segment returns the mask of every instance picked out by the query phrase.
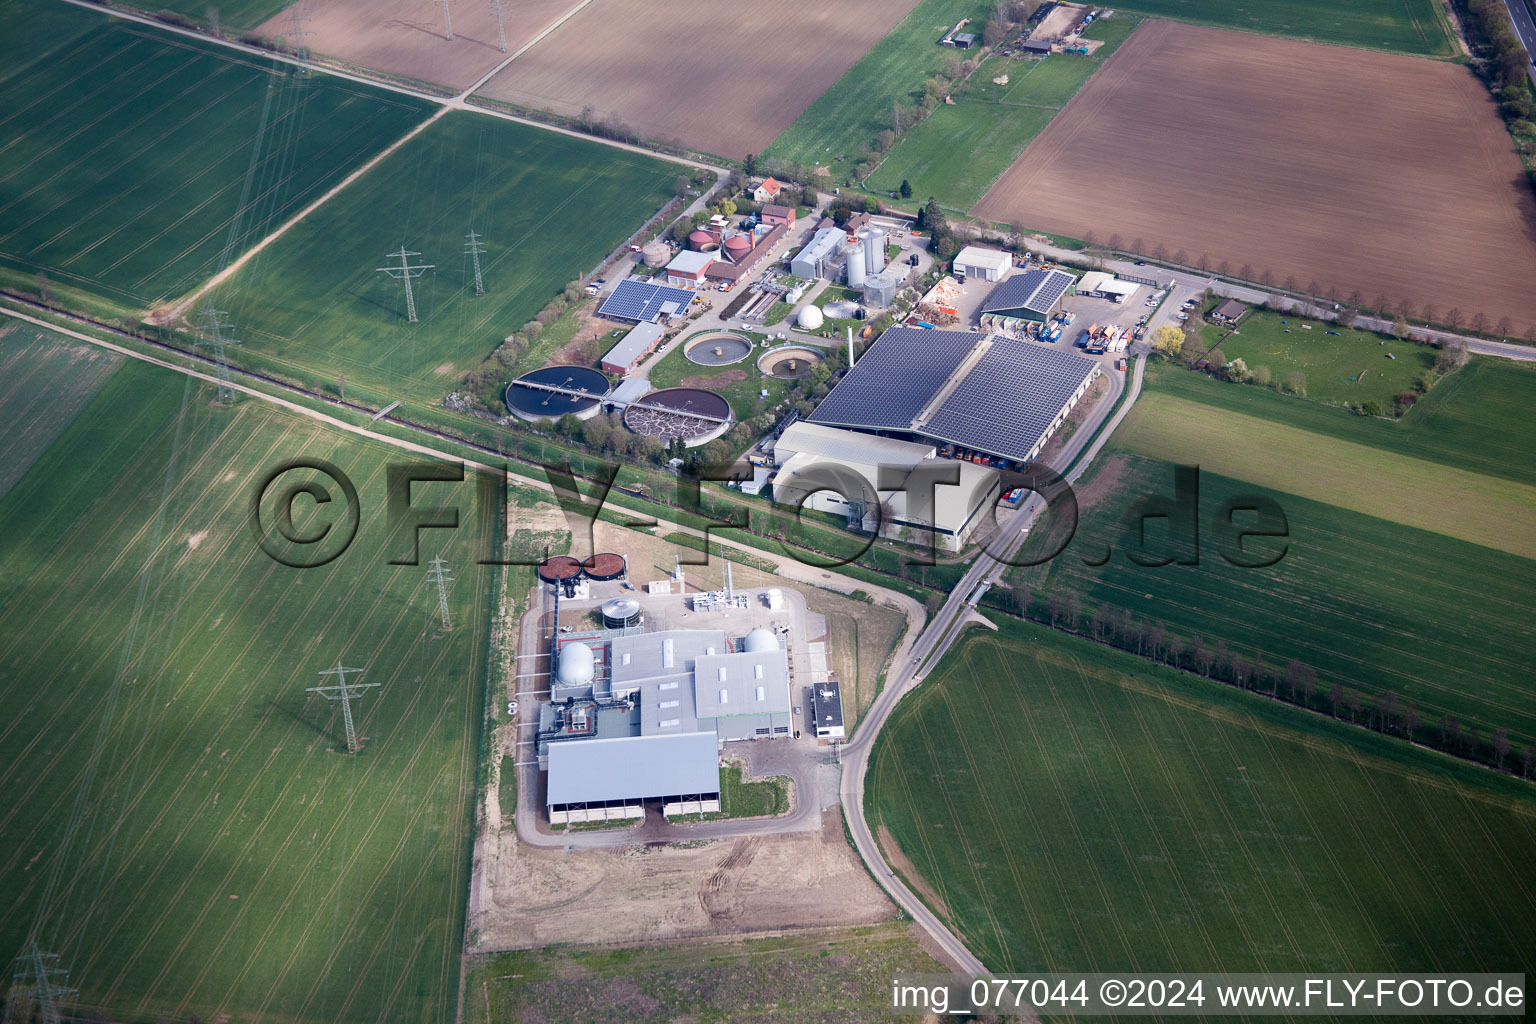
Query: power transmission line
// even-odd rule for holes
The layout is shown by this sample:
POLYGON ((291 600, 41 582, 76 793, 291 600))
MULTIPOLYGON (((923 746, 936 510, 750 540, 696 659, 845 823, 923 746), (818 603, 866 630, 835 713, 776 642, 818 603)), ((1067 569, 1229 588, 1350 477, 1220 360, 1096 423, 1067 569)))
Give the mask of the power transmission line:
POLYGON ((362 673, 364 669, 344 667, 339 660, 336 667, 318 672, 319 677, 337 676, 339 684, 318 686, 305 689, 306 693, 318 694, 333 702, 341 701, 348 751, 355 754, 359 748, 352 712, 351 699, 360 698, 367 689, 380 687, 378 683, 347 683, 347 673, 362 673))
POLYGON ((440 616, 443 630, 449 632, 452 628, 451 619, 447 596, 447 585, 455 580, 449 573, 446 561, 439 555, 429 563, 431 567, 427 576, 428 581, 434 584, 437 590, 440 616))
POLYGON ((452 41, 454 37, 451 20, 450 5, 450 0, 434 0, 434 2, 440 4, 443 10, 445 21, 445 33, 447 41, 452 41))
MULTIPOLYGON (((303 12, 300 5, 296 4, 287 11, 284 21, 289 41, 299 59, 308 60, 309 52, 303 41, 305 37, 315 35, 313 31, 304 27, 311 17, 303 12)), ((301 66, 298 74, 309 74, 309 68, 301 66)))
POLYGON ((209 306, 201 309, 197 328, 199 337, 196 343, 197 347, 212 347, 215 357, 216 371, 219 382, 218 398, 221 402, 233 400, 236 392, 228 366, 227 346, 241 344, 238 340, 226 333, 232 326, 226 320, 227 313, 209 306))
POLYGON ((411 282, 422 275, 428 269, 435 269, 435 265, 414 265, 409 262, 409 257, 422 255, 418 252, 407 251, 402 247, 398 251, 388 254, 385 258, 392 259, 397 258, 401 261, 399 267, 391 266, 376 268, 376 272, 382 272, 393 278, 404 282, 407 307, 408 322, 418 322, 415 300, 411 282))
POLYGON ((505 53, 507 49, 503 20, 503 15, 502 0, 490 0, 492 8, 496 18, 498 31, 499 51, 505 53))
POLYGON ((465 252, 472 257, 474 279, 476 295, 483 295, 485 291, 483 283, 480 257, 484 251, 484 247, 475 231, 471 230, 466 236, 465 252))
POLYGON ((44 1024, 61 1024, 62 1018, 59 1005, 61 998, 77 994, 77 990, 62 986, 68 972, 56 966, 58 955, 41 951, 35 940, 29 941, 26 949, 16 957, 16 966, 3 1017, 4 1024, 19 1024, 24 1018, 18 1014, 21 1003, 30 1001, 34 1006, 34 1019, 44 1024))

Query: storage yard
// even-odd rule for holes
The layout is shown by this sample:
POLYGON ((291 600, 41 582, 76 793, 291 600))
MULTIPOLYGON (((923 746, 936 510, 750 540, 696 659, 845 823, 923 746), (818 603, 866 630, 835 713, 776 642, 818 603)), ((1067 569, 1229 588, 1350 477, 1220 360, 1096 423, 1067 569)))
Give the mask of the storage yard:
POLYGON ((913 7, 916 0, 851 0, 836 6, 813 0, 790 0, 781 4, 723 5, 711 0, 594 0, 483 87, 481 95, 573 118, 589 107, 598 119, 617 118, 640 135, 735 159, 761 151, 913 7))
POLYGON ((1346 301, 1406 303, 1415 315, 1459 310, 1465 323, 1481 313, 1490 329, 1507 317, 1515 337, 1536 328, 1530 285, 1536 274, 1536 200, 1485 88, 1459 65, 1150 21, 1141 27, 1001 178, 973 212, 990 220, 1023 223, 1055 233, 1155 247, 1211 270, 1287 283, 1346 301), (1146 183, 1160 181, 1154 197, 1146 183))

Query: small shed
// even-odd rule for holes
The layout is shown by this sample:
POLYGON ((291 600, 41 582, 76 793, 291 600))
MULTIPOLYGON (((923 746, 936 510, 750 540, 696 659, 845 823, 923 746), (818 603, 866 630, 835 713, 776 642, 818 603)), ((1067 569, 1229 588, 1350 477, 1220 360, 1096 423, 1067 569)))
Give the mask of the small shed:
POLYGON ((1249 310, 1246 305, 1233 299, 1226 299, 1213 310, 1211 315, 1214 320, 1224 323, 1235 324, 1249 310))

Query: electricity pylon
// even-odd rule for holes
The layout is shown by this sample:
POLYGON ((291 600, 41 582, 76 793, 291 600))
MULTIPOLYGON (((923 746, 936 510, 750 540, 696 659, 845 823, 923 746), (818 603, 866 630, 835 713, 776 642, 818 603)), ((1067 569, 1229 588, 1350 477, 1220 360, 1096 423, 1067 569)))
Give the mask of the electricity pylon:
POLYGON ((495 15, 498 29, 499 51, 505 53, 507 49, 503 20, 502 0, 490 0, 493 11, 495 15))
POLYGON ((318 686, 305 689, 307 693, 318 694, 334 702, 339 700, 342 705, 347 744, 349 753, 356 753, 359 748, 350 701, 355 697, 360 698, 366 689, 380 687, 378 683, 347 683, 347 673, 361 673, 364 669, 343 667, 339 660, 336 667, 318 672, 320 677, 335 676, 340 680, 339 684, 318 686))
POLYGON ((236 393, 228 367, 227 346, 241 342, 225 333, 232 327, 226 320, 226 312, 210 307, 204 307, 199 315, 198 330, 199 337, 196 343, 198 347, 212 346, 215 355, 216 371, 219 382, 218 397, 220 401, 232 400, 236 393))
POLYGON ((25 950, 16 957, 16 967, 2 1018, 5 1024, 20 1024, 19 1005, 28 1000, 34 1004, 34 1018, 44 1024, 59 1024, 62 1020, 59 1004, 61 998, 77 994, 77 990, 64 987, 61 983, 67 976, 67 971, 55 966, 59 955, 42 951, 34 940, 29 941, 25 950))
POLYGON ((484 250, 483 246, 476 232, 472 230, 466 235, 465 253, 472 257, 474 279, 476 295, 483 295, 485 291, 483 283, 480 257, 484 250))
MULTIPOLYGON (((284 20, 288 40, 296 55, 301 60, 308 60, 308 51, 303 41, 305 37, 315 35, 313 31, 304 27, 311 17, 303 13, 299 4, 295 4, 287 13, 284 20)), ((308 66, 300 66, 299 74, 308 74, 308 66)))
POLYGON ((443 631, 451 631, 452 627, 447 597, 447 585, 455 580, 449 573, 446 561, 439 555, 428 563, 431 567, 426 578, 435 585, 438 596, 439 609, 443 631))
POLYGON ((393 278, 404 282, 407 307, 408 321, 413 323, 418 321, 414 296, 411 281, 420 276, 428 269, 434 269, 435 265, 414 265, 409 262, 409 257, 422 255, 418 253, 405 250, 403 246, 398 251, 388 254, 386 258, 400 260, 400 265, 376 268, 376 272, 383 272, 393 278))
POLYGON ((454 37, 451 21, 450 4, 450 0, 433 0, 442 6, 445 20, 445 32, 447 41, 452 41, 454 37))

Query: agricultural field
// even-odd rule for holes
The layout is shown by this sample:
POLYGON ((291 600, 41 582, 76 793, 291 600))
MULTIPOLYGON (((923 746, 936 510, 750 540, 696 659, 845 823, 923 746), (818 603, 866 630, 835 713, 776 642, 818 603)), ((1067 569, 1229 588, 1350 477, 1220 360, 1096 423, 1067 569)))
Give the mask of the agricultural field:
POLYGON ((1335 326, 1330 323, 1255 309, 1243 318, 1236 331, 1210 324, 1204 328, 1206 344, 1218 344, 1209 357, 1222 363, 1241 358, 1250 370, 1267 367, 1276 386, 1282 385, 1290 374, 1299 372, 1305 375, 1305 396, 1337 405, 1375 401, 1390 413, 1394 396, 1414 389, 1421 377, 1435 366, 1436 350, 1427 346, 1392 339, 1373 332, 1335 326))
POLYGON ((990 969, 1000 971, 1432 971, 1454 962, 1464 970, 1528 972, 1536 937, 1536 895, 1526 854, 1536 837, 1536 802, 1522 782, 1032 625, 1005 621, 1000 632, 963 638, 881 733, 872 759, 867 804, 895 865, 990 969))
POLYGON ((910 11, 917 0, 850 0, 838 6, 814 0, 792 0, 774 5, 722 5, 711 0, 594 0, 492 79, 478 94, 572 118, 588 107, 599 120, 614 117, 642 136, 737 160, 766 147, 910 11))
POLYGON ((836 180, 845 180, 861 157, 862 148, 873 142, 878 133, 892 126, 893 103, 913 104, 921 99, 924 81, 942 69, 945 59, 961 55, 959 51, 937 45, 940 38, 962 18, 984 19, 993 5, 975 0, 922 0, 890 31, 799 115, 773 142, 763 155, 809 166, 828 166, 836 180))
MULTIPOLYGON (((433 0, 333 0, 327 3, 298 5, 307 19, 304 28, 312 34, 303 40, 311 52, 400 77, 465 90, 577 8, 581 0, 521 0, 516 5, 506 4, 503 20, 506 48, 503 53, 491 3, 454 4, 451 11, 453 38, 447 39, 442 7, 433 0)), ((291 34, 290 7, 264 21, 255 31, 272 39, 291 34)))
MULTIPOLYGON (((385 468, 399 453, 251 399, 217 407, 210 385, 131 360, 120 368, 0 504, 0 696, 9 711, 0 730, 0 827, 8 838, 0 858, 0 949, 15 950, 34 932, 68 970, 80 1013, 129 1020, 418 1021, 455 1021, 489 623, 490 537, 463 485, 417 485, 417 502, 461 505, 461 529, 423 534, 422 560, 443 553, 458 576, 448 595, 454 628, 442 631, 423 565, 389 565, 400 552, 385 523, 385 468), (331 564, 302 570, 279 565, 258 547, 248 520, 249 498, 260 477, 286 459, 326 459, 353 477, 361 499, 356 542, 331 564), (304 691, 339 661, 364 672, 348 681, 378 684, 354 705, 361 750, 348 755, 339 707, 304 691)), ((301 497, 294 505, 296 533, 317 529, 317 504, 301 497)), ((296 488, 306 474, 291 470, 279 483, 296 488)))
POLYGON ((255 27, 285 7, 285 0, 220 0, 214 3, 208 3, 201 0, 131 0, 122 6, 138 9, 149 14, 168 12, 193 23, 210 28, 216 27, 226 35, 232 35, 255 27))
POLYGON ((1146 23, 1040 135, 972 211, 979 217, 1080 238, 1098 238, 1228 274, 1316 291, 1339 300, 1382 306, 1516 336, 1536 332, 1536 311, 1527 299, 1536 271, 1536 203, 1513 145, 1481 83, 1461 65, 1153 21, 1146 23))
POLYGON ((0 450, 0 500, 11 489, 106 383, 121 362, 120 356, 99 348, 66 342, 51 332, 8 320, 0 320, 0 414, 4 415, 6 444, 0 450))
MULTIPOLYGON (((59 44, 22 57, 7 71, 0 112, 0 282, 35 292, 40 273, 59 294, 91 293, 126 312, 140 312, 191 289, 358 165, 426 118, 425 103, 325 75, 293 76, 283 66, 63 4, 48 4, 42 20, 60 30, 59 44)), ((7 26, 33 5, 32 0, 8 5, 7 26)))
MULTIPOLYGON (((1202 463, 1200 478, 1201 549, 1191 552, 1154 521, 1147 529, 1149 553, 1198 557, 1198 565, 1141 566, 1132 562, 1141 498, 1174 494, 1174 463, 1140 455, 1116 454, 1083 483, 1082 494, 1106 493, 1085 510, 1072 543, 1061 555, 1041 566, 1013 569, 1009 579, 1031 586, 1040 612, 1050 594, 1076 593, 1086 618, 1097 607, 1128 610, 1137 624, 1161 624, 1187 647, 1198 636, 1209 649, 1219 640, 1249 663, 1258 656, 1270 670, 1282 672, 1293 658, 1316 670, 1320 695, 1337 683, 1377 700, 1392 692, 1415 708, 1426 731, 1445 713, 1480 727, 1484 738, 1505 727, 1520 748, 1536 738, 1536 690, 1527 667, 1536 655, 1536 634, 1527 611, 1536 596, 1536 565, 1531 559, 1236 479, 1202 463), (1216 548, 1222 536, 1213 524, 1227 498, 1254 493, 1268 496, 1282 508, 1289 527, 1282 560, 1270 568, 1232 566, 1216 548)), ((1257 540, 1246 546, 1278 552, 1280 542, 1257 540)))
POLYGON ((256 368, 319 380, 335 388, 344 375, 347 398, 383 404, 399 399, 436 405, 459 377, 532 317, 567 284, 590 270, 672 196, 679 169, 674 164, 527 125, 465 112, 446 114, 311 214, 212 293, 212 300, 229 311, 243 344, 233 358, 256 368), (412 283, 420 323, 407 322, 403 284, 377 271, 399 247, 422 254, 414 262, 435 266, 412 283), (485 250, 481 263, 486 293, 476 297, 465 236, 476 230, 485 250))
POLYGON ((862 1019, 883 1009, 891 978, 896 973, 939 973, 945 970, 920 943, 911 924, 882 924, 857 928, 793 933, 771 938, 725 941, 654 943, 639 947, 601 948, 560 947, 530 952, 510 952, 470 958, 466 987, 465 1021, 523 1022, 561 1020, 621 1024, 665 1024, 680 1020, 723 1020, 833 1022, 862 1019))
POLYGON ((940 105, 926 120, 904 134, 865 183, 875 191, 894 192, 904 179, 912 184, 914 199, 933 195, 943 205, 959 211, 971 208, 1102 63, 1095 57, 1062 54, 1029 62, 996 57, 984 63, 969 81, 969 91, 952 105, 940 105), (1008 75, 1006 86, 997 86, 993 80, 1008 75))
POLYGON ((1429 56, 1453 56, 1456 52, 1444 11, 1435 0, 1355 0, 1347 5, 1326 0, 1134 0, 1124 8, 1159 17, 1206 23, 1225 28, 1429 56))

